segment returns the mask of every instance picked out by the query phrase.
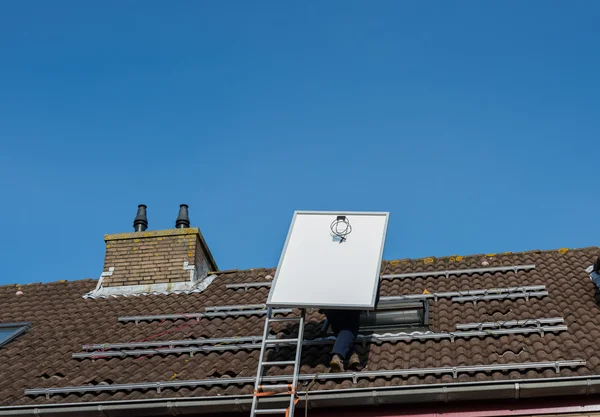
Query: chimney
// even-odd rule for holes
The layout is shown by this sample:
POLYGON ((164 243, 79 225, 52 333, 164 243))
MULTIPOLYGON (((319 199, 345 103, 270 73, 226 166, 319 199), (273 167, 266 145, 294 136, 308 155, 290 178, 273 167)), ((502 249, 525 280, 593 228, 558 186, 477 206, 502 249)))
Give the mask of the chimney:
MULTIPOLYGON (((146 212, 147 206, 142 204, 141 203, 138 207, 137 214, 135 218, 133 224, 135 233, 136 232, 141 232, 146 230, 148 225, 147 217, 146 212)), ((188 226, 189 228, 189 224, 188 222, 188 226)))
POLYGON ((188 205, 184 204, 181 204, 180 207, 179 214, 176 220, 176 228, 188 228, 190 227, 190 223, 188 209, 188 205))
POLYGON ((96 290, 86 295, 87 298, 100 296, 148 293, 172 293, 203 289, 212 280, 205 280, 209 271, 219 270, 199 229, 189 227, 188 205, 181 205, 175 229, 147 231, 146 205, 139 205, 137 215, 134 221, 135 232, 105 235, 106 249, 104 264, 104 271, 96 290))

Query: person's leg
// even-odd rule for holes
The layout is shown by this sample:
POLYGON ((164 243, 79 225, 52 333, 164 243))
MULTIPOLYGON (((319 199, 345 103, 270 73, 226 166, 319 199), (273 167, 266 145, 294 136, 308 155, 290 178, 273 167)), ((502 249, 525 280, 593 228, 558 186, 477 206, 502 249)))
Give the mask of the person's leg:
POLYGON ((600 273, 593 271, 592 271, 590 275, 590 277, 592 281, 596 287, 600 286, 600 273))
POLYGON ((354 348, 355 343, 354 343, 358 335, 360 323, 360 311, 351 311, 348 320, 348 327, 352 334, 352 343, 349 351, 350 355, 348 361, 348 368, 355 370, 360 366, 360 359, 357 353, 354 348))
POLYGON ((344 357, 340 353, 336 353, 336 345, 339 347, 338 343, 340 330, 340 323, 343 323, 339 311, 335 310, 326 310, 325 313, 326 316, 332 331, 335 337, 335 341, 334 346, 331 353, 331 359, 329 365, 331 368, 331 372, 344 372, 344 357))
POLYGON ((359 329, 360 312, 351 310, 344 312, 343 321, 340 319, 336 324, 339 330, 337 336, 336 341, 332 350, 332 354, 339 354, 343 359, 347 358, 349 354, 353 352, 354 348, 354 343, 357 337, 359 329))
POLYGON ((349 353, 353 347, 355 337, 351 331, 347 329, 341 329, 337 337, 332 350, 332 354, 341 356, 342 359, 346 359, 349 353))
POLYGON ((594 286, 594 299, 596 304, 600 306, 600 290, 598 286, 594 286))
POLYGON ((327 316, 331 329, 335 337, 336 335, 336 338, 340 330, 339 327, 339 316, 334 312, 330 312, 327 316))
POLYGON ((360 323, 360 313, 362 312, 358 311, 354 310, 355 311, 350 311, 350 315, 348 317, 348 326, 354 336, 355 340, 357 336, 359 331, 360 323))

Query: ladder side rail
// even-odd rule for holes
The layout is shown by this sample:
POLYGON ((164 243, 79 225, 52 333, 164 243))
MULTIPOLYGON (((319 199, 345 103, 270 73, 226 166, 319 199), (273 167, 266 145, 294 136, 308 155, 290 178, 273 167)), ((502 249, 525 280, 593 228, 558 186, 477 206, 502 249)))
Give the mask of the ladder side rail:
POLYGON ((302 348, 304 336, 305 314, 307 310, 303 309, 301 311, 298 333, 297 345, 296 349, 294 369, 292 385, 292 391, 290 401, 288 417, 294 417, 294 414, 297 396, 299 375, 301 358, 302 348))
POLYGON ((270 320, 272 313, 271 307, 267 307, 267 312, 265 320, 265 324, 263 334, 263 339, 261 345, 258 367, 257 372, 254 389, 254 394, 252 402, 251 417, 254 417, 257 407, 259 398, 256 394, 259 390, 261 384, 263 369, 262 363, 266 348, 267 343, 266 342, 269 334, 270 324, 270 320))

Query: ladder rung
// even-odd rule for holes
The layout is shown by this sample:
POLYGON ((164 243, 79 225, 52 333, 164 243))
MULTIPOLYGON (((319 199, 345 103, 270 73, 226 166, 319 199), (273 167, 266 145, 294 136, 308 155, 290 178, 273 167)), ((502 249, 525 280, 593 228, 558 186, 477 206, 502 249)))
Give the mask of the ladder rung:
POLYGON ((277 317, 275 318, 271 318, 270 317, 269 322, 274 322, 293 321, 300 321, 303 319, 300 317, 277 317))
POLYGON ((261 409, 255 410, 254 414, 283 414, 287 413, 288 408, 281 408, 279 409, 261 409))
POLYGON ((295 361, 266 361, 261 363, 264 366, 278 366, 295 365, 295 361))
MULTIPOLYGON (((269 392, 270 389, 286 389, 290 390, 291 388, 291 384, 271 384, 267 385, 261 385, 259 388, 260 392, 269 392)), ((280 394, 287 394, 287 392, 283 392, 280 394)))
POLYGON ((297 337, 293 339, 269 339, 264 341, 265 344, 285 344, 294 343, 298 341, 297 337))

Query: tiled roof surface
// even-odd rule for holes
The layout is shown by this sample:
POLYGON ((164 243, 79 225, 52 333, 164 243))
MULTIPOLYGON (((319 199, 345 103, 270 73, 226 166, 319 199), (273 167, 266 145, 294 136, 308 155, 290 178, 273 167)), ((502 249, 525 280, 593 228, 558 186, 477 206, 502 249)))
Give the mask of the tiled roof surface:
MULTIPOLYGON (((73 359, 70 354, 81 351, 81 344, 196 338, 230 337, 262 334, 264 317, 259 316, 119 324, 117 317, 125 316, 201 312, 205 306, 263 303, 266 299, 269 288, 226 289, 225 284, 263 281, 274 269, 256 269, 220 275, 203 293, 182 295, 155 295, 101 299, 82 299, 83 295, 95 287, 95 280, 66 281, 18 286, 12 285, 0 287, 0 323, 29 321, 33 324, 28 332, 0 349, 0 406, 139 399, 248 394, 253 390, 251 385, 223 386, 155 390, 110 392, 24 397, 24 389, 35 388, 251 376, 255 374, 259 351, 255 350, 166 355, 137 358, 73 359)), ((528 271, 384 280, 381 287, 381 295, 417 294, 425 291, 456 291, 528 285, 546 285, 550 296, 539 298, 458 303, 445 298, 431 302, 431 329, 435 331, 452 331, 458 323, 552 317, 564 317, 569 331, 545 334, 490 336, 466 339, 376 343, 357 347, 369 370, 389 370, 393 369, 583 359, 587 360, 587 366, 561 370, 558 376, 554 370, 538 370, 461 374, 455 379, 450 375, 360 379, 355 385, 351 380, 318 382, 311 389, 322 389, 455 382, 600 374, 600 317, 594 299, 593 285, 585 270, 600 254, 600 247, 571 250, 547 251, 392 261, 383 262, 382 270, 384 274, 470 268, 535 264, 536 269, 528 271)), ((326 372, 330 346, 310 346, 303 350, 301 373, 326 372)), ((309 338, 316 336, 324 317, 311 310, 305 336, 309 338)), ((271 371, 289 374, 291 368, 271 371)), ((283 348, 278 359, 289 353, 283 348)))

